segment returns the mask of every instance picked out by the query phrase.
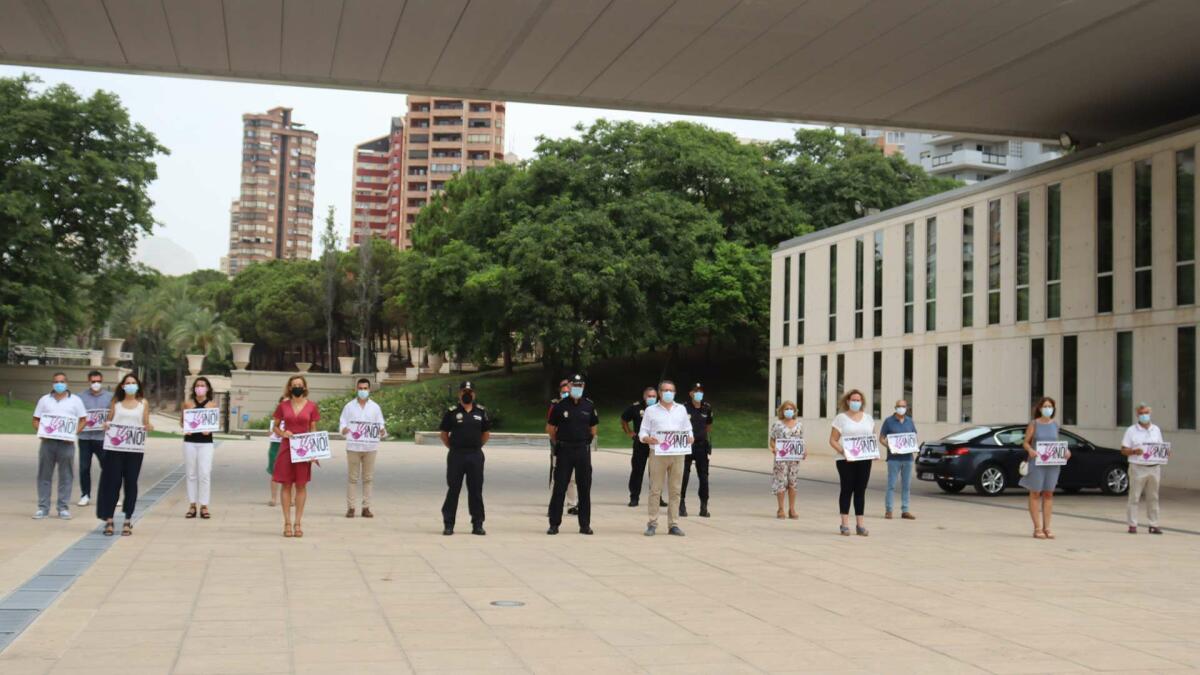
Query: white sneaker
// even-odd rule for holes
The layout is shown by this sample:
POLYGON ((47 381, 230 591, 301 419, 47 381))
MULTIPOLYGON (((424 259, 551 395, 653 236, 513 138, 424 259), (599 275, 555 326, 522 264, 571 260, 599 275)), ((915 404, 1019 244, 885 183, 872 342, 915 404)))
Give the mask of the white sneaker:
POLYGON ((90 495, 83 495, 77 503, 78 506, 84 507, 90 504, 90 495))
POLYGON ((46 510, 40 509, 35 512, 35 514, 31 517, 34 519, 42 519, 46 518, 48 514, 46 510))
POLYGON ((58 517, 63 520, 71 520, 71 515, 69 511, 65 509, 58 512, 58 517))

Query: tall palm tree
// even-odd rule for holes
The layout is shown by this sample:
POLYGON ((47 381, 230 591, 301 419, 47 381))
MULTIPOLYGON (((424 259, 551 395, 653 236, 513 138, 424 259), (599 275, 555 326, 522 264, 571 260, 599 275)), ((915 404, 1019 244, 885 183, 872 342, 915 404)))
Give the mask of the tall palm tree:
POLYGON ((181 354, 191 353, 212 354, 218 358, 224 358, 230 351, 232 342, 238 340, 234 330, 220 320, 214 312, 206 308, 197 308, 193 306, 187 313, 177 317, 168 335, 168 343, 181 354))

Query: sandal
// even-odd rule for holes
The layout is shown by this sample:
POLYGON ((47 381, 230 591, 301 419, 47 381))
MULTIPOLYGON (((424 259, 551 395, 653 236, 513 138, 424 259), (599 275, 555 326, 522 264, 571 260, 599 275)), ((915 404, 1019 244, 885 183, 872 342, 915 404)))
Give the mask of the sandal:
POLYGON ((869 531, 864 527, 860 526, 856 526, 856 535, 865 537, 869 535, 869 531))
POLYGON ((842 536, 850 536, 850 530, 848 526, 843 525, 839 527, 839 531, 842 536))
POLYGON ((1049 530, 1045 530, 1044 533, 1044 537, 1047 539, 1052 539, 1050 540, 1056 539, 1055 535, 1049 530))
POLYGON ((207 507, 208 506, 201 506, 200 511, 200 518, 205 519, 210 519, 211 515, 207 507))
POLYGON ((1043 531, 1039 529, 1035 529, 1033 533, 1033 538, 1038 539, 1046 539, 1046 535, 1043 531))
POLYGON ((283 537, 290 538, 294 536, 292 526, 289 522, 284 524, 283 537))
POLYGON ((300 524, 298 523, 293 528, 294 532, 293 536, 296 538, 303 538, 303 531, 300 524))
POLYGON ((790 511, 788 515, 789 520, 790 519, 798 519, 799 517, 797 512, 793 511, 790 511))
POLYGON ((123 525, 121 536, 131 536, 133 533, 133 528, 132 523, 127 521, 123 525))
POLYGON ((785 517, 785 513, 784 511, 781 507, 777 512, 776 518, 780 519, 784 519, 785 517))
POLYGON ((110 521, 106 523, 103 531, 103 535, 110 537, 114 535, 114 523, 110 521))
POLYGON ((192 519, 196 518, 197 514, 197 510, 195 505, 193 503, 185 515, 185 518, 192 519))

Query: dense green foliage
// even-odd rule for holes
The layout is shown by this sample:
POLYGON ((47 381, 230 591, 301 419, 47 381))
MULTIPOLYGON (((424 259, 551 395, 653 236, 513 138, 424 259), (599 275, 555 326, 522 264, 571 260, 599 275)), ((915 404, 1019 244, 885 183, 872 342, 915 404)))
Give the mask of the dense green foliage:
MULTIPOLYGON (((412 440, 415 431, 429 431, 437 429, 443 412, 455 403, 457 393, 450 379, 441 379, 373 392, 372 399, 381 406, 389 436, 396 440, 412 440)), ((319 429, 336 433, 341 411, 354 396, 349 394, 342 397, 324 399, 319 404, 321 418, 319 429)))

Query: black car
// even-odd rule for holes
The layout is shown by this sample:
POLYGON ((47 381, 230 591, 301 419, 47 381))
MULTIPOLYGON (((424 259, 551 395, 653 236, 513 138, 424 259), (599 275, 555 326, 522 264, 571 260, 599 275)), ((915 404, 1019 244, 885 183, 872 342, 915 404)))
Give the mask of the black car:
MULTIPOLYGON (((949 435, 938 441, 923 443, 916 459, 915 471, 919 480, 934 481, 946 493, 958 493, 971 484, 980 495, 993 496, 1001 494, 1006 488, 1017 484, 1020 478, 1019 464, 1028 457, 1022 446, 1026 425, 1021 424, 971 426, 949 435)), ((1058 487, 1068 492, 1076 492, 1085 488, 1099 488, 1106 494, 1117 495, 1126 493, 1129 487, 1127 458, 1118 450, 1097 446, 1071 432, 1060 430, 1058 440, 1067 442, 1072 457, 1061 471, 1058 487)))

